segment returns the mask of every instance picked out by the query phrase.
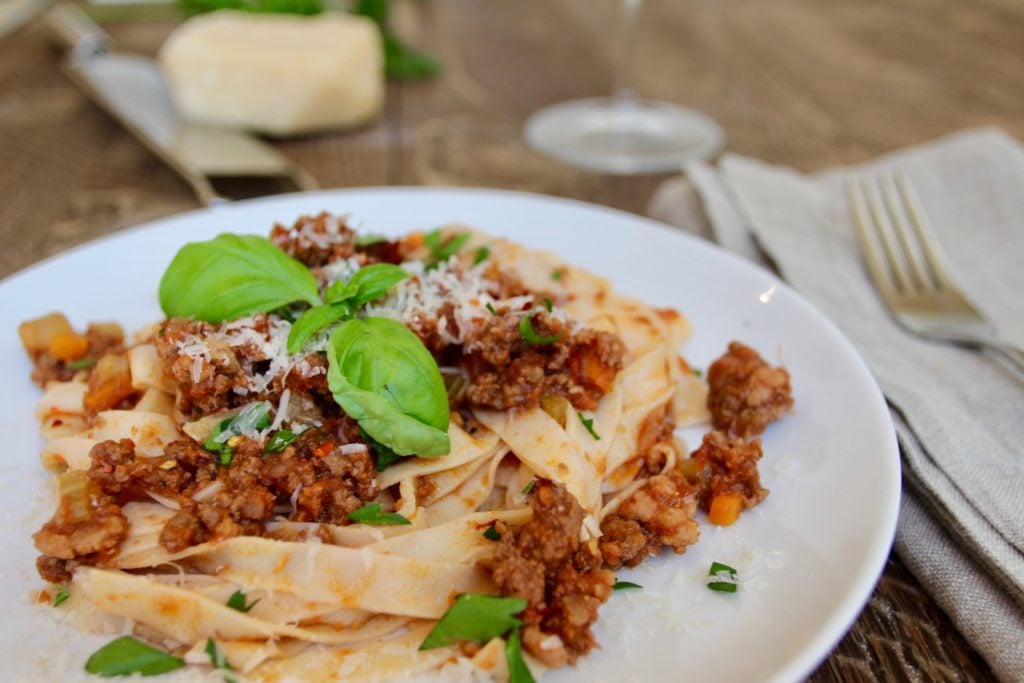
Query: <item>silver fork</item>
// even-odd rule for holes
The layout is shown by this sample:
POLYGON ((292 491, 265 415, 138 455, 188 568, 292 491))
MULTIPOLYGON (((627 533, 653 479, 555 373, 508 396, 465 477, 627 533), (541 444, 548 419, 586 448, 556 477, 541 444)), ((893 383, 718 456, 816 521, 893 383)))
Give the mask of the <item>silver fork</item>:
POLYGON ((957 288, 950 276, 951 269, 912 186, 904 174, 888 172, 876 177, 866 177, 850 181, 847 186, 864 258, 875 284, 896 320, 911 332, 923 337, 992 351, 1024 375, 1024 351, 1001 338, 996 330, 957 288))

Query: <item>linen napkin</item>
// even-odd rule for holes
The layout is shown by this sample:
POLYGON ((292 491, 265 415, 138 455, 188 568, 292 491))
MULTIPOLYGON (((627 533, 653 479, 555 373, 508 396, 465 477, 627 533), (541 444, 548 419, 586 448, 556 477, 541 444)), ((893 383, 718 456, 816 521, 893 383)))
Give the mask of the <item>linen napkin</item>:
POLYGON ((1024 380, 985 354, 912 336, 895 323, 871 282, 861 260, 845 188, 846 180, 870 172, 899 169, 910 178, 947 254, 958 285, 1011 342, 1024 343, 1024 146, 998 129, 974 129, 889 155, 870 163, 808 175, 736 155, 725 155, 716 168, 699 161, 686 168, 689 184, 680 179, 668 181, 654 197, 649 212, 658 219, 681 226, 689 225, 695 210, 703 210, 717 241, 748 257, 766 256, 784 277, 837 324, 865 358, 890 403, 902 453, 904 477, 913 493, 904 497, 895 546, 901 558, 1003 680, 1024 680, 1024 380))

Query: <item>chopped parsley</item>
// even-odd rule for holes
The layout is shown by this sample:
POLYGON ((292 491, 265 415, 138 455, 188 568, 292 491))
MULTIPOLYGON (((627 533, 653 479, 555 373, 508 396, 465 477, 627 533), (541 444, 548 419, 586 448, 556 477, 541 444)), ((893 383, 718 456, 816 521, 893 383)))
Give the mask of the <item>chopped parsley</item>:
POLYGON ((618 591, 632 589, 642 589, 642 586, 633 582, 616 580, 615 584, 613 586, 613 591, 618 591))
POLYGON ((463 246, 470 236, 470 232, 462 232, 454 235, 447 239, 443 239, 442 229, 438 228, 429 232, 424 235, 424 243, 428 248, 430 252, 430 258, 434 264, 446 261, 457 252, 463 246))
POLYGON ((264 449, 264 454, 278 453, 283 451, 300 435, 288 429, 282 429, 277 432, 268 441, 264 449))
POLYGON ((365 247, 388 241, 388 238, 384 236, 376 234, 362 234, 357 237, 355 243, 357 247, 365 247))
POLYGON ((550 313, 553 309, 553 304, 550 298, 545 298, 541 301, 546 310, 550 313))
POLYGON ((123 636, 112 641, 95 652, 87 661, 84 668, 87 673, 107 677, 127 675, 137 673, 146 676, 159 675, 182 667, 186 664, 183 659, 157 649, 130 636, 123 636))
POLYGON ((522 625, 521 621, 514 616, 526 608, 527 600, 516 597, 505 598, 479 594, 461 594, 435 625, 418 649, 423 650, 449 646, 459 641, 472 641, 482 644, 522 625))
POLYGON ((560 269, 555 269, 557 270, 552 271, 550 276, 553 281, 559 281, 563 279, 564 275, 564 270, 560 269))
POLYGON ((508 638, 506 644, 506 660, 509 672, 509 683, 535 683, 535 680, 526 663, 522 655, 520 636, 518 627, 512 631, 508 638))
POLYGON ((486 246, 482 246, 476 250, 473 261, 474 265, 478 265, 490 257, 490 249, 486 246))
POLYGON ((410 520, 398 513, 382 513, 380 503, 372 503, 352 512, 348 513, 348 518, 355 522, 378 526, 407 525, 411 524, 410 520))
POLYGON ((96 365, 98 361, 96 358, 87 357, 68 362, 66 365, 67 368, 72 370, 87 369, 96 365))
POLYGON ((58 607, 71 597, 69 593, 64 586, 60 586, 57 591, 54 597, 53 602, 53 606, 58 607))
POLYGON ((470 641, 483 644, 496 637, 507 636, 505 654, 509 672, 509 683, 534 683, 534 679, 523 657, 519 632, 522 622, 514 616, 526 609, 527 601, 517 597, 506 598, 477 594, 461 594, 435 625, 418 649, 423 650, 448 646, 460 641, 470 641))
POLYGON ((522 492, 523 494, 527 495, 532 492, 536 484, 536 480, 532 480, 523 487, 522 492))
MULTIPOLYGON (((205 649, 205 653, 210 657, 211 665, 216 669, 220 669, 231 672, 235 671, 223 653, 212 638, 208 638, 205 649)), ((227 675, 225 678, 226 683, 235 683, 234 677, 227 675)))
POLYGON ((546 345, 557 341, 564 336, 564 332, 552 335, 541 336, 536 333, 532 323, 532 318, 540 311, 534 310, 529 313, 521 319, 518 329, 520 336, 527 344, 534 345, 546 345))
POLYGON ((241 590, 236 590, 229 598, 226 603, 227 606, 240 612, 247 613, 261 600, 257 599, 247 604, 245 595, 241 590))
POLYGON ((701 369, 697 368, 692 368, 692 373, 696 376, 700 378, 704 377, 703 376, 703 372, 701 369))
POLYGON ((497 542, 501 539, 501 534, 497 530, 495 526, 491 525, 482 534, 486 539, 497 542))
POLYGON ((736 593, 738 582, 738 574, 736 569, 722 563, 717 562, 713 562, 710 568, 708 575, 711 580, 707 584, 708 588, 715 591, 721 592, 736 593))
POLYGON ((489 301, 485 305, 486 309, 493 315, 497 315, 497 312, 494 307, 489 301))
POLYGON ((270 404, 266 402, 260 402, 249 405, 236 415, 221 421, 211 432, 202 445, 205 450, 219 454, 218 461, 221 466, 230 466, 233 456, 233 449, 229 441, 234 437, 249 432, 265 429, 271 425, 271 420, 269 416, 270 404))
POLYGON ((593 426, 594 418, 585 418, 582 412, 577 412, 578 417, 583 425, 594 439, 598 441, 602 439, 595 431, 593 426))

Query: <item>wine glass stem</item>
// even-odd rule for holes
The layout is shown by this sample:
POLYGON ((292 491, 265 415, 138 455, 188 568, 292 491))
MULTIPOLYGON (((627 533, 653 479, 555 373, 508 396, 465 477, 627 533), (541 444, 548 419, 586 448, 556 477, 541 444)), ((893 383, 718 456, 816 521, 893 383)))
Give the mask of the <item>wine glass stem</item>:
POLYGON ((634 104, 635 98, 633 87, 633 65, 636 41, 636 36, 639 12, 644 0, 619 0, 621 4, 620 12, 621 18, 617 62, 615 71, 614 90, 613 98, 618 108, 623 109, 631 108, 634 104))

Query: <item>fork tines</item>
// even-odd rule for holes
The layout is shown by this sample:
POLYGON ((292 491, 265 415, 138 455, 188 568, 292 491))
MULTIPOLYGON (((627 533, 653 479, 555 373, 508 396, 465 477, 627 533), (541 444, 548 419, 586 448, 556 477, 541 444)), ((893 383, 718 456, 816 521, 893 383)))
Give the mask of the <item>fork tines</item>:
POLYGON ((848 189, 853 205, 858 231, 868 266, 878 287, 902 294, 940 292, 955 292, 956 288, 947 275, 948 261, 940 247, 913 187, 901 172, 886 172, 876 177, 865 177, 850 181, 848 189))

